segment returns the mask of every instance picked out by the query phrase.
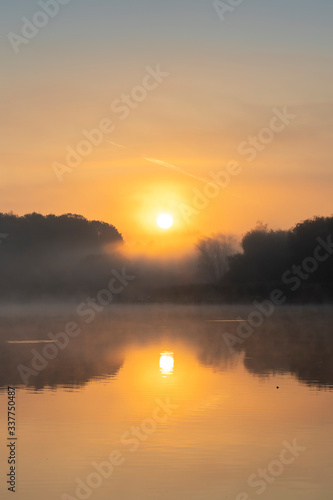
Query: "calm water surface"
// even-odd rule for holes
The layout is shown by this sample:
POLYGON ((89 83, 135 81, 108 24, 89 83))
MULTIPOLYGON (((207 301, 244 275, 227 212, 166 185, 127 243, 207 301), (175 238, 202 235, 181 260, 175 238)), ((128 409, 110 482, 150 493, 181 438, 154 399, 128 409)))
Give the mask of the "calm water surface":
POLYGON ((0 497, 21 500, 63 500, 67 499, 124 500, 251 500, 259 498, 270 500, 333 500, 333 310, 327 307, 281 308, 250 333, 247 329, 242 339, 239 334, 240 318, 246 320, 252 309, 248 307, 223 307, 115 306, 100 314, 89 324, 75 314, 75 308, 58 309, 34 308, 1 310, 0 398, 1 432, 0 455, 0 497), (34 356, 48 346, 52 356, 51 344, 26 342, 49 339, 48 333, 61 333, 69 321, 78 322, 81 331, 55 358, 48 361, 46 367, 22 380, 17 366, 30 367, 34 356), (15 496, 7 490, 4 477, 8 472, 7 423, 7 385, 16 387, 17 425, 17 490, 15 496))

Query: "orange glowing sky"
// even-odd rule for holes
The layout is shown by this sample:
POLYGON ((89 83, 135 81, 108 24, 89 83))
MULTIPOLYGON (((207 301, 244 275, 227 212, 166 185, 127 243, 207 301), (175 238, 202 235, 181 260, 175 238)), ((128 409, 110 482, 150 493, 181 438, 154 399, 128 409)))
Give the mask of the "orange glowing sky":
MULTIPOLYGON (((258 1, 256 5, 242 4, 221 21, 210 2, 168 2, 167 6, 153 1, 128 3, 83 0, 62 6, 60 13, 15 54, 9 39, 1 48, 4 76, 0 85, 4 99, 1 128, 1 211, 55 213, 77 213, 114 224, 128 240, 149 242, 157 240, 184 243, 214 232, 231 232, 240 235, 261 220, 276 228, 288 228, 297 222, 314 215, 332 215, 332 111, 333 93, 332 36, 329 19, 333 12, 331 1, 320 0, 318 5, 298 0, 291 7, 289 2, 258 1), (85 137, 83 130, 97 129, 108 118, 113 128, 71 172, 66 172, 60 183, 54 171, 55 162, 65 164, 66 148, 75 148, 85 137), (241 171, 207 203, 197 210, 198 189, 202 193, 210 173, 224 171, 231 162, 237 162, 241 171), (244 143, 261 134, 265 138, 276 109, 285 109, 295 117, 264 144, 262 140, 251 162, 244 143), (151 76, 146 97, 137 89, 147 77, 147 67, 158 67, 167 75, 155 86, 151 76), (159 212, 171 213, 175 222, 172 228, 163 234, 155 223, 159 212), (134 92, 138 99, 121 112, 117 99, 134 92)), ((4 36, 11 32, 20 33, 23 15, 31 19, 36 11, 36 3, 29 0, 5 6, 1 25, 4 36)))

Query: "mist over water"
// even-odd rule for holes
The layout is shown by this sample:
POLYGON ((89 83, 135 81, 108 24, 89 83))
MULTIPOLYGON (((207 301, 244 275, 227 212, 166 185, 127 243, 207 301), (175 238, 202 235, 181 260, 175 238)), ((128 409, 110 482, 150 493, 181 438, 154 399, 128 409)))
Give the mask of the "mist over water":
MULTIPOLYGON (((317 218, 302 223, 290 231, 273 231, 261 224, 243 237, 240 248, 229 234, 202 238, 192 251, 155 257, 127 250, 120 233, 112 226, 96 221, 89 222, 79 216, 47 217, 34 214, 26 217, 3 216, 5 223, 19 224, 22 231, 7 238, 0 248, 0 267, 4 278, 0 286, 0 413, 7 414, 8 387, 16 388, 17 449, 19 465, 16 499, 21 500, 68 500, 121 498, 125 500, 210 499, 251 500, 264 491, 266 500, 282 500, 292 493, 292 500, 331 500, 333 371, 331 232, 332 218, 317 218), (30 237, 37 226, 37 241, 30 237)), ((0 448, 0 460, 7 465, 6 447, 0 448)))
POLYGON ((190 247, 185 246, 177 251, 148 251, 142 254, 142 249, 128 246, 119 231, 113 225, 98 221, 89 221, 80 215, 44 216, 34 213, 20 217, 10 214, 0 214, 0 224, 6 237, 0 246, 0 300, 15 301, 40 299, 59 300, 75 300, 93 296, 106 289, 115 290, 113 283, 114 275, 124 285, 124 279, 118 276, 131 276, 121 290, 113 300, 119 302, 232 303, 252 302, 257 298, 265 299, 278 287, 289 302, 323 303, 332 302, 332 293, 333 217, 315 217, 302 222, 289 230, 271 230, 265 224, 259 223, 242 237, 240 244, 235 236, 228 234, 216 234, 201 237, 190 247))
POLYGON ((247 318, 257 309, 250 306, 199 306, 145 305, 111 305, 96 314, 92 322, 90 316, 78 315, 74 302, 65 304, 56 304, 13 305, 0 308, 0 313, 2 320, 0 329, 1 357, 0 385, 5 388, 9 383, 23 385, 17 365, 31 366, 33 346, 42 357, 43 342, 51 340, 60 346, 54 359, 48 359, 47 366, 36 376, 30 375, 28 385, 37 389, 53 385, 80 386, 99 376, 114 376, 121 367, 126 357, 127 349, 164 342, 169 345, 182 343, 200 363, 214 370, 223 371, 229 365, 241 358, 245 368, 254 375, 265 376, 276 373, 289 373, 298 378, 301 382, 318 387, 333 387, 333 375, 331 360, 333 341, 331 330, 333 311, 329 306, 293 306, 277 308, 270 318, 264 318, 262 325, 251 327, 247 318), (68 324, 75 324, 77 332, 63 347, 65 334, 68 324), (29 342, 41 341, 41 345, 31 346, 29 342), (86 367, 82 372, 82 361, 86 367))
MULTIPOLYGON (((248 481, 260 469, 271 464, 286 446, 292 447, 294 442, 304 450, 271 483, 265 482, 265 499, 280 500, 293 490, 293 500, 330 500, 332 483, 329 468, 333 438, 332 411, 333 370, 332 363, 333 342, 331 332, 333 312, 329 306, 302 306, 280 307, 245 339, 239 336, 254 309, 250 306, 211 306, 112 304, 99 313, 87 324, 85 316, 78 316, 73 303, 55 305, 38 303, 0 308, 0 410, 4 411, 7 386, 16 386, 20 464, 20 486, 15 496, 20 500, 57 500, 66 494, 75 498, 78 478, 97 500, 116 498, 148 500, 173 498, 179 500, 186 498, 202 499, 235 498, 242 492, 255 499, 258 488, 248 481), (89 475, 96 471, 97 464, 105 463, 114 449, 121 453, 123 463, 95 489, 88 486, 89 475), (240 340, 230 349, 230 336, 240 340), (66 340, 65 331, 76 334, 66 340), (155 420, 155 415, 168 417, 160 421, 155 420), (56 340, 50 343, 50 333, 56 340)), ((5 461, 5 450, 1 449, 0 460, 5 461)))

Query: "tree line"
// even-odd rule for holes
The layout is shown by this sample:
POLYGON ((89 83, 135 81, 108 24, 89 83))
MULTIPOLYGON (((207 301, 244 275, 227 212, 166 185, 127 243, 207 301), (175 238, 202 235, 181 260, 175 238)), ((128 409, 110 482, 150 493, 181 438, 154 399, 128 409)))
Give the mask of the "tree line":
POLYGON ((84 267, 87 259, 94 255, 103 255, 108 245, 114 246, 123 242, 122 236, 114 226, 100 221, 90 221, 79 215, 71 214, 65 214, 60 216, 50 215, 45 216, 35 213, 19 216, 12 213, 0 213, 0 232, 2 236, 0 247, 0 294, 2 298, 43 296, 49 294, 62 294, 79 292, 93 276, 84 274, 84 267))
POLYGON ((274 288, 281 288, 291 301, 322 301, 333 299, 333 217, 315 217, 299 223, 289 230, 271 230, 262 222, 242 236, 240 243, 233 235, 218 234, 201 239, 190 256, 179 256, 179 266, 174 260, 162 263, 148 258, 126 257, 122 251, 123 237, 113 225, 99 221, 90 221, 79 215, 70 214, 45 216, 35 213, 20 216, 0 213, 0 299, 6 299, 86 295, 95 294, 106 286, 112 267, 119 270, 125 267, 136 277, 129 289, 115 300, 144 301, 148 300, 190 302, 238 302, 266 296, 274 288))
POLYGON ((234 240, 221 235, 201 241, 198 246, 201 265, 206 271, 211 283, 215 283, 219 289, 235 299, 258 295, 263 295, 275 286, 279 286, 286 290, 293 299, 322 300, 329 297, 333 297, 333 217, 315 217, 299 223, 289 230, 270 230, 264 223, 258 223, 256 227, 243 236, 238 251, 234 240))

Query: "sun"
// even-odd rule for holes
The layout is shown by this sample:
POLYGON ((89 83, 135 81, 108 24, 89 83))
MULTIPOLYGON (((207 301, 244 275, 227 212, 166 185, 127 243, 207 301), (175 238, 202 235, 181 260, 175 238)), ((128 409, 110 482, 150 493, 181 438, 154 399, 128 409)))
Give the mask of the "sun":
POLYGON ((159 214, 156 221, 158 226, 162 229, 169 229, 173 224, 173 218, 170 214, 166 213, 163 213, 159 214))

